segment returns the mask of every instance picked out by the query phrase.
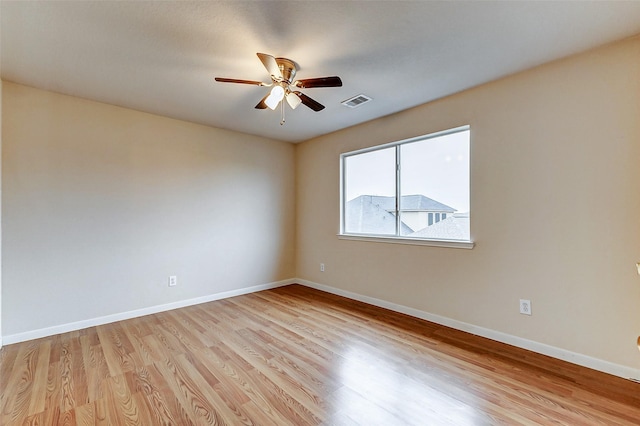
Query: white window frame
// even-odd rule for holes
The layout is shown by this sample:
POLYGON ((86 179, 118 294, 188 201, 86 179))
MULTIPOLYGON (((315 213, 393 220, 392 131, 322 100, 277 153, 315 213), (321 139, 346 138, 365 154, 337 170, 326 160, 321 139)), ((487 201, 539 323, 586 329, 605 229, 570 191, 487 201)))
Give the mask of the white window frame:
MULTIPOLYGON (((418 238, 413 238, 400 235, 400 231, 401 221, 400 214, 396 214, 396 235, 383 235, 350 233, 345 233, 345 205, 347 201, 345 198, 346 191, 345 170, 346 159, 352 156, 380 150, 395 147, 396 163, 396 204, 399 202, 397 197, 400 193, 400 146, 406 144, 414 142, 422 141, 464 131, 470 130, 470 126, 466 125, 425 135, 348 152, 340 154, 340 223, 338 239, 373 242, 403 244, 468 249, 472 249, 476 244, 472 241, 418 238)), ((396 212, 400 207, 396 205, 396 212)))

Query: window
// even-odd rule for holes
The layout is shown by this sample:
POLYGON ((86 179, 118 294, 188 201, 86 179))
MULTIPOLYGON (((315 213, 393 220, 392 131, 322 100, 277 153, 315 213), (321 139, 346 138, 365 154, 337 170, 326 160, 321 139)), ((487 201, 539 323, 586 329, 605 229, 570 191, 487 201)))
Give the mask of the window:
POLYGON ((449 130, 341 155, 342 192, 341 197, 341 236, 380 237, 407 240, 470 242, 469 171, 470 128, 465 126, 449 130))

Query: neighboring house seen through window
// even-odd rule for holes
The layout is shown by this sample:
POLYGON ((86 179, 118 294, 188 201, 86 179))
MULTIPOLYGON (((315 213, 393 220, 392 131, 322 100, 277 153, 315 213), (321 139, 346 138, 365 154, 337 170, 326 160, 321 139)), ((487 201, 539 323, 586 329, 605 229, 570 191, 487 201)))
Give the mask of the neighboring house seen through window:
POLYGON ((342 188, 341 235, 376 236, 446 241, 470 241, 469 170, 470 128, 467 126, 368 149, 341 154, 342 188))

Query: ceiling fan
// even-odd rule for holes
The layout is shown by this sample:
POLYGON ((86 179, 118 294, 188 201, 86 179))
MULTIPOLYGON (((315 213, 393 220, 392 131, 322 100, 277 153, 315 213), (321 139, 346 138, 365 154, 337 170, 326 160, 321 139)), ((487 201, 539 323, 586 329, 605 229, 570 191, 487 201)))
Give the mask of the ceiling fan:
MULTIPOLYGON (((215 81, 228 83, 235 83, 246 84, 269 87, 273 86, 272 90, 254 107, 257 109, 266 109, 267 107, 273 110, 285 99, 292 109, 297 108, 301 103, 313 110, 317 112, 325 108, 323 105, 296 89, 300 89, 330 87, 342 87, 342 80, 337 76, 314 78, 298 80, 294 80, 298 67, 294 61, 286 58, 276 58, 270 55, 262 53, 256 53, 270 75, 272 82, 268 83, 257 81, 217 77, 216 76, 215 81)), ((280 125, 284 124, 284 102, 282 102, 282 119, 280 125)))

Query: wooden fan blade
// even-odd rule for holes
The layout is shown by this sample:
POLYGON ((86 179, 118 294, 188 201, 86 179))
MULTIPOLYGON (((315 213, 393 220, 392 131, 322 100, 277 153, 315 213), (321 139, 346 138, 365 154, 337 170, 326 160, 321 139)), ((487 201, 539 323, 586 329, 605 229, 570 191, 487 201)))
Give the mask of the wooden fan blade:
POLYGON ((304 94, 298 91, 296 91, 292 93, 294 93, 299 97, 304 105, 317 112, 322 110, 326 107, 304 94))
POLYGON ((342 83, 341 79, 337 76, 329 76, 331 77, 326 77, 306 79, 295 81, 294 85, 301 88, 310 88, 333 87, 341 87, 342 83))
POLYGON ((267 93, 267 95, 263 97, 261 101, 255 106, 255 109, 266 109, 267 107, 265 101, 270 95, 270 93, 267 93))
POLYGON ((229 83, 234 83, 247 84, 261 86, 266 86, 269 85, 259 81, 246 80, 238 79, 225 78, 215 77, 215 81, 229 83))
POLYGON ((276 60, 273 56, 267 54, 261 53, 257 53, 257 55, 271 76, 278 78, 282 78, 282 74, 276 60))

